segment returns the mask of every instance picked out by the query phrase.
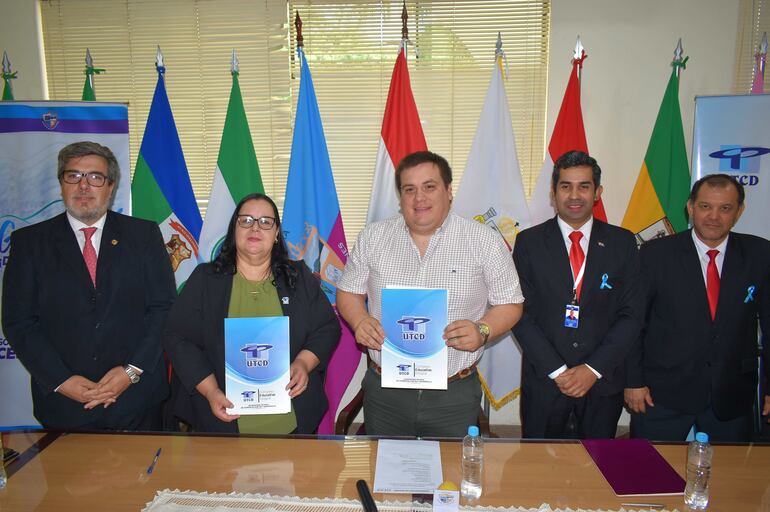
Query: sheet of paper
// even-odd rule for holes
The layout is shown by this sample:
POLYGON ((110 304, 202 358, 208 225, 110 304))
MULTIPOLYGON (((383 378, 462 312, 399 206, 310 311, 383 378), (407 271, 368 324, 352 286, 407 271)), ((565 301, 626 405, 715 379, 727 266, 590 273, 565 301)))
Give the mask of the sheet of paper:
POLYGON ((448 322, 448 291, 443 289, 386 288, 382 292, 382 325, 386 335, 382 349, 381 367, 382 371, 382 387, 395 388, 438 389, 447 390, 447 347, 442 335, 448 322))
POLYGON ((397 440, 379 440, 378 445, 373 492, 390 493, 433 493, 442 482, 442 469, 439 442, 414 440, 401 441, 397 440))
POLYGON ((246 415, 287 413, 291 411, 291 400, 286 389, 290 377, 289 317, 225 318, 225 394, 234 405, 227 413, 246 415))

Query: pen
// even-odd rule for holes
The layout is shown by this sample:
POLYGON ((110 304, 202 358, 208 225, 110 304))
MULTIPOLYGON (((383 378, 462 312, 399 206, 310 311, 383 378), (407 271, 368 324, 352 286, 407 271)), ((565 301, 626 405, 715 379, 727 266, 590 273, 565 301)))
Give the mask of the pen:
POLYGON ((660 509, 664 508, 664 504, 654 503, 621 503, 622 506, 627 507, 645 508, 654 509, 660 509))
POLYGON ((151 463, 147 469, 147 475, 152 474, 157 463, 160 455, 161 453, 161 449, 160 446, 157 450, 155 455, 151 463))
POLYGON ((377 507, 367 484, 365 480, 358 480, 356 485, 360 498, 362 504, 365 512, 378 512, 377 507))

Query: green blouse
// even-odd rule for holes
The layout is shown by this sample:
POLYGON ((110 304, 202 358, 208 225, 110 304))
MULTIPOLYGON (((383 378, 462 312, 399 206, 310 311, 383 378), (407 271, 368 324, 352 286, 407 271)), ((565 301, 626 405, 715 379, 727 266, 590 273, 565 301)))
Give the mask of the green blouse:
MULTIPOLYGON (((228 313, 228 317, 235 318, 277 316, 282 316, 283 314, 278 293, 271 276, 261 281, 249 281, 239 272, 233 276, 233 280, 228 313)), ((239 431, 243 433, 272 434, 288 434, 296 429, 297 425, 295 412, 292 405, 291 413, 281 414, 259 415, 244 415, 237 420, 239 431)))

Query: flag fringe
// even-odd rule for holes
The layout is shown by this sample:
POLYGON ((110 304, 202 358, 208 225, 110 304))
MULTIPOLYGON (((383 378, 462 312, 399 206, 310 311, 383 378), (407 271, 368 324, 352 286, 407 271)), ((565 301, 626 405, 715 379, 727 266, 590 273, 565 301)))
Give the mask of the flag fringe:
POLYGON ((486 380, 481 372, 478 372, 480 382, 485 395, 494 409, 498 410, 519 396, 521 392, 520 388, 516 388, 499 399, 495 399, 493 394, 488 385, 486 380))

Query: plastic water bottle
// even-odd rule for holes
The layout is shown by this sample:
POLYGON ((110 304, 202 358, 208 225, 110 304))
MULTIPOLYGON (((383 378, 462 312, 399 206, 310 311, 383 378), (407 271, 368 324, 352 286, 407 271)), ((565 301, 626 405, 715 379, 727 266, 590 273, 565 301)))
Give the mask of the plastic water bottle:
POLYGON ((713 449, 709 444, 709 438, 707 434, 702 432, 698 432, 694 441, 690 443, 688 448, 687 471, 687 482, 684 495, 684 501, 686 505, 693 509, 702 510, 707 507, 709 499, 709 482, 713 449))
POLYGON ((482 493, 482 482, 483 460, 484 453, 483 448, 483 441, 479 434, 479 430, 477 426, 468 426, 468 434, 463 438, 462 459, 462 471, 461 494, 464 498, 471 500, 478 499, 482 493))

